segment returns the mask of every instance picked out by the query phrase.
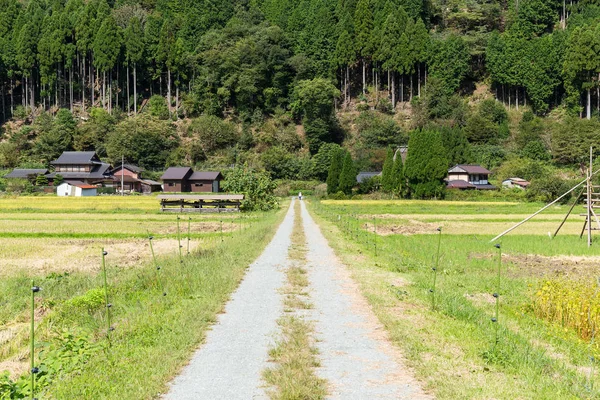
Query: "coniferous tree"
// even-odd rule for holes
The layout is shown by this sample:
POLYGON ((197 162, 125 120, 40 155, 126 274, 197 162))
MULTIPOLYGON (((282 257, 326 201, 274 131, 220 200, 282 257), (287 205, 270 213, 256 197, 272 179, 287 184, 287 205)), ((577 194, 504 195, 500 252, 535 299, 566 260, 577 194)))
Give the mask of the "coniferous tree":
POLYGON ((404 167, 401 155, 397 152, 393 165, 392 176, 392 180, 393 184, 392 193, 393 193, 401 197, 404 197, 406 186, 405 178, 404 173, 404 167))
MULTIPOLYGON (((126 58, 128 63, 127 66, 128 70, 131 63, 133 69, 133 98, 134 114, 137 114, 137 69, 138 63, 142 60, 144 48, 143 37, 144 32, 143 31, 141 22, 137 16, 130 19, 125 34, 126 58)), ((128 94, 128 112, 129 110, 129 92, 128 94)), ((129 74, 127 74, 128 84, 129 82, 129 74)))
POLYGON ((381 186, 383 191, 387 193, 393 192, 394 184, 394 175, 393 177, 394 162, 393 158, 394 156, 394 152, 392 148, 388 147, 385 160, 383 166, 381 180, 381 186))
POLYGON ((366 66, 367 60, 373 55, 372 42, 372 32, 374 23, 373 18, 372 5, 371 0, 359 0, 356 9, 354 17, 354 22, 356 33, 356 47, 362 61, 362 89, 363 95, 366 91, 366 66))
POLYGON ((442 197, 445 190, 444 180, 447 175, 447 167, 448 163, 440 132, 433 130, 418 130, 411 133, 408 146, 409 150, 407 156, 405 171, 405 175, 408 181, 410 191, 412 195, 417 198, 423 198, 442 197))
POLYGON ((352 189, 356 184, 356 168, 349 152, 346 152, 343 162, 342 170, 340 174, 338 190, 343 192, 347 195, 352 195, 352 189))
POLYGON ((339 188, 340 176, 342 169, 345 155, 346 151, 340 148, 335 151, 333 155, 328 174, 326 184, 327 182, 327 194, 334 194, 338 192, 339 188))

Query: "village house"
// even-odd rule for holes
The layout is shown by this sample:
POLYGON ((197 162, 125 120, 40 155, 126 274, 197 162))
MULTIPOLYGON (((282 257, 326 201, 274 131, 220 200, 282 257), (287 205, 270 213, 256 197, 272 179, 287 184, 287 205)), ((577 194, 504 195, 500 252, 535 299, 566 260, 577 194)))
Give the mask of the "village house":
POLYGON ((220 172, 195 172, 189 167, 170 167, 165 172, 161 178, 164 184, 164 192, 220 192, 220 181, 224 178, 220 172))
POLYGON ((211 192, 218 193, 220 190, 220 181, 224 178, 220 172, 204 172, 196 171, 188 178, 190 185, 191 192, 211 192))
POLYGON ((143 169, 137 166, 129 164, 124 164, 114 168, 110 172, 113 181, 112 186, 119 191, 145 193, 150 193, 162 190, 161 189, 161 183, 151 180, 142 178, 143 169))
POLYGON ((488 178, 491 173, 492 172, 478 165, 459 164, 449 169, 447 180, 447 189, 456 189, 467 190, 471 189, 482 190, 493 190, 497 189, 496 186, 489 184, 488 178))
POLYGON ((356 178, 357 183, 360 184, 364 182, 365 180, 370 179, 376 176, 381 176, 381 172, 359 172, 356 178))
POLYGON ((46 175, 49 171, 46 169, 21 169, 17 168, 4 176, 4 178, 15 179, 27 179, 33 182, 38 175, 46 175))
POLYGON ((57 175, 61 175, 65 182, 82 182, 88 184, 101 184, 113 182, 110 174, 111 164, 102 162, 96 153, 92 151, 80 152, 68 151, 63 153, 58 159, 51 162, 54 167, 54 172, 46 175, 51 183, 57 175))
POLYGON ((520 178, 509 178, 502 181, 502 186, 506 188, 518 188, 523 190, 527 188, 530 184, 530 182, 524 179, 520 178))

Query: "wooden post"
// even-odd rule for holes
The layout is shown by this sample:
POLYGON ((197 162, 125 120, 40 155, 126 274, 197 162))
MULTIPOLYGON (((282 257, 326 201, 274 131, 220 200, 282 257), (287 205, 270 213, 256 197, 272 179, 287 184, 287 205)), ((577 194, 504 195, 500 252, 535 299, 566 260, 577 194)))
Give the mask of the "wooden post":
POLYGON ((588 244, 589 248, 591 246, 592 238, 591 236, 592 232, 591 215, 592 211, 592 187, 591 182, 592 176, 593 150, 590 146, 590 162, 588 171, 587 176, 588 174, 587 185, 587 218, 588 244))

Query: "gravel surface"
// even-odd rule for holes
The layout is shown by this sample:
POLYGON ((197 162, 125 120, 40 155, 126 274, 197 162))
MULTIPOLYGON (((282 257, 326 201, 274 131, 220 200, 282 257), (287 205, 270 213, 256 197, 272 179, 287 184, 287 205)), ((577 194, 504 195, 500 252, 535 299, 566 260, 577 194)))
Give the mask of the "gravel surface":
POLYGON ((309 266, 308 271, 311 288, 311 300, 314 305, 315 331, 316 345, 320 352, 321 367, 317 370, 317 374, 329 382, 329 398, 349 400, 357 399, 424 399, 429 397, 424 395, 419 385, 403 365, 401 356, 391 344, 383 327, 376 318, 345 266, 340 263, 318 227, 302 202, 302 215, 308 247, 307 259, 309 266))
POLYGON ((227 305, 224 314, 219 315, 218 321, 207 335, 205 343, 194 355, 189 364, 172 383, 169 392, 163 399, 170 400, 267 399, 261 375, 263 370, 268 367, 268 351, 274 344, 274 339, 279 331, 276 322, 283 312, 282 297, 279 290, 285 282, 284 273, 294 218, 293 201, 285 218, 274 237, 261 255, 249 268, 243 280, 227 305))

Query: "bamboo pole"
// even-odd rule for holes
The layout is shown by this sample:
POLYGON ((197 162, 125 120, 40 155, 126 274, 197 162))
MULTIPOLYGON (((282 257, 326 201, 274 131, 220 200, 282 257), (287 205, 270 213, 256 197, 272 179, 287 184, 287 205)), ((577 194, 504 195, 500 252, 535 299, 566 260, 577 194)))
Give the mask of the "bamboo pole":
POLYGON ((576 205, 578 201, 581 197, 582 196, 585 189, 583 189, 577 197, 571 206, 568 212, 565 217, 560 224, 554 234, 553 237, 556 237, 559 231, 562 227, 568 218, 572 211, 576 205))
MULTIPOLYGON (((495 241, 523 224, 553 205, 572 192, 583 184, 587 182, 588 178, 586 178, 559 197, 536 212, 510 228, 504 231, 492 239, 491 238, 490 243, 495 241)), ((600 168, 591 174, 592 176, 600 172, 600 168)))

